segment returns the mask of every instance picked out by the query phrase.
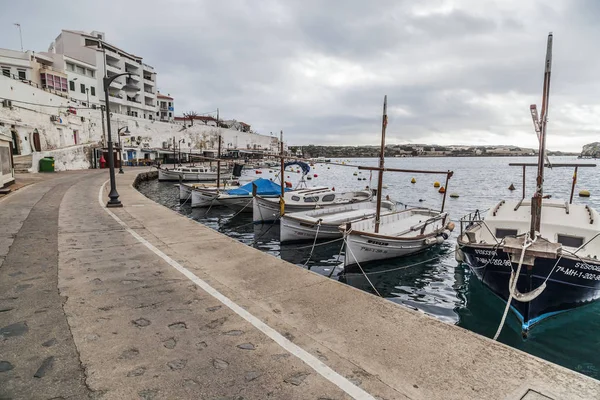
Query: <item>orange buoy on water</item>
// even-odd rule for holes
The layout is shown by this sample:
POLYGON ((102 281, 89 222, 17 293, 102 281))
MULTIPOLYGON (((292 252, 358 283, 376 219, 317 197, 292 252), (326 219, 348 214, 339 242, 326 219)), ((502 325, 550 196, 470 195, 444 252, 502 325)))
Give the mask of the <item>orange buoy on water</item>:
POLYGON ((262 171, 258 170, 256 170, 255 173, 258 174, 262 174, 262 171))
POLYGON ((439 193, 443 193, 442 194, 446 192, 445 188, 442 186, 441 186, 438 191, 439 193))
POLYGON ((292 188, 292 183, 288 181, 285 182, 285 187, 288 188, 292 188))

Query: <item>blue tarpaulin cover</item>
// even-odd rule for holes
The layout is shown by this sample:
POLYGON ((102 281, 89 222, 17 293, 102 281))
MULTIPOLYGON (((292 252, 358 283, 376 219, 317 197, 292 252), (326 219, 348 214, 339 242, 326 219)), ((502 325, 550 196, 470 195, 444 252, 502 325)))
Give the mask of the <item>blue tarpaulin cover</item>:
POLYGON ((229 195, 245 195, 252 194, 253 184, 257 185, 257 194, 262 196, 269 195, 277 195, 281 194, 281 186, 270 180, 262 178, 258 178, 252 182, 246 184, 238 188, 229 190, 226 193, 229 195))
POLYGON ((284 169, 292 165, 296 165, 300 166, 303 172, 303 175, 307 175, 310 170, 310 166, 306 163, 301 161, 289 161, 291 162, 286 162, 284 165, 284 169))

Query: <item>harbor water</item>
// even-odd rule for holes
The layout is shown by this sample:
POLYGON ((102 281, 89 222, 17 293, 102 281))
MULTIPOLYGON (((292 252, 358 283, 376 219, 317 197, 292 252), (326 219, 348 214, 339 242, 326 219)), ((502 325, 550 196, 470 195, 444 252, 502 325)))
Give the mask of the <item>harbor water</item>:
MULTIPOLYGON (((141 183, 139 190, 148 197, 193 219, 242 242, 295 264, 369 292, 374 293, 371 283, 381 295, 389 300, 431 315, 445 322, 454 324, 489 337, 494 335, 504 311, 504 303, 479 282, 466 266, 455 262, 454 252, 460 217, 476 210, 485 211, 503 199, 520 199, 522 195, 522 168, 508 165, 520 162, 537 163, 536 157, 468 157, 433 158, 386 158, 386 167, 418 170, 455 171, 447 189, 448 194, 458 194, 458 198, 446 198, 446 209, 457 226, 450 239, 440 246, 409 258, 366 264, 364 268, 369 280, 359 271, 341 273, 338 267, 343 261, 342 241, 315 246, 311 256, 312 242, 279 246, 279 225, 270 223, 259 225, 252 224, 251 214, 235 214, 228 209, 216 207, 192 209, 189 202, 181 205, 179 201, 179 188, 172 182, 149 181, 141 183), (512 183, 517 188, 514 192, 507 189, 512 183)), ((521 337, 520 324, 511 312, 498 340, 511 346, 600 380, 600 302, 597 302, 546 320, 535 326, 526 340, 521 337)), ((413 174, 386 172, 383 177, 384 185, 383 194, 400 203, 398 207, 417 206, 440 209, 443 197, 433 185, 436 180, 444 185, 445 175, 413 174), (416 183, 410 183, 414 176, 416 183)), ((359 170, 351 165, 377 166, 378 159, 333 159, 331 164, 315 164, 309 175, 318 175, 307 182, 309 186, 329 186, 338 191, 363 189, 367 186, 377 187, 377 174, 359 170)), ((584 203, 600 211, 600 191, 599 168, 579 168, 574 203, 584 203), (579 198, 577 192, 585 188, 592 193, 591 198, 579 198)), ((574 168, 546 169, 545 194, 551 195, 553 199, 569 199, 574 168)), ((262 169, 260 175, 253 169, 244 171, 242 182, 248 182, 258 177, 278 179, 278 170, 262 169)), ((526 197, 530 198, 535 187, 536 167, 528 167, 526 178, 526 197)), ((578 160, 574 157, 551 157, 551 162, 560 163, 595 161, 591 160, 578 160)), ((285 171, 285 180, 296 184, 302 174, 289 170, 285 171)))

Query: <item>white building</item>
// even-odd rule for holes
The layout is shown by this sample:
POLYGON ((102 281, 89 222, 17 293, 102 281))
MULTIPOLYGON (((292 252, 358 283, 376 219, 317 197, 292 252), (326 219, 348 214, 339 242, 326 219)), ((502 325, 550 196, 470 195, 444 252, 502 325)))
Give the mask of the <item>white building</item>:
POLYGON ((156 119, 165 122, 174 122, 175 117, 174 104, 174 99, 169 94, 165 96, 159 92, 156 94, 158 110, 156 114, 156 119))
POLYGON ((109 77, 126 72, 132 73, 132 78, 120 77, 112 82, 109 88, 109 108, 111 112, 147 119, 156 119, 158 108, 156 101, 156 73, 153 67, 143 63, 141 57, 125 51, 105 41, 105 33, 94 31, 90 33, 70 30, 62 30, 60 34, 49 47, 49 52, 63 55, 69 83, 69 95, 80 103, 104 105, 103 77, 106 73, 109 77), (128 96, 122 89, 126 83, 136 87, 140 90, 133 96, 128 96))

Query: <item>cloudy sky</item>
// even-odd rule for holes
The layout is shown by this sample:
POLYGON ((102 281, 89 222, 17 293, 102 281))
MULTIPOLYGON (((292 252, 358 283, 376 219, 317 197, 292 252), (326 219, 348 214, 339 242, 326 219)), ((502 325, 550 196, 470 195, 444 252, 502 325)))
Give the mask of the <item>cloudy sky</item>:
POLYGON ((533 147, 537 144, 529 113, 529 104, 540 103, 547 32, 554 31, 554 52, 548 144, 551 149, 579 151, 584 143, 600 140, 600 51, 600 2, 593 0, 561 0, 545 1, 499 0, 379 1, 247 0, 195 1, 191 0, 93 1, 30 0, 11 3, 0 15, 0 47, 19 49, 17 22, 22 24, 24 48, 43 52, 62 29, 106 32, 108 41, 139 56, 158 70, 158 89, 175 97, 177 114, 191 110, 202 113, 220 108, 222 117, 245 121, 261 134, 283 130, 290 144, 378 144, 383 94, 389 97, 388 143, 487 144, 511 144, 533 147))

